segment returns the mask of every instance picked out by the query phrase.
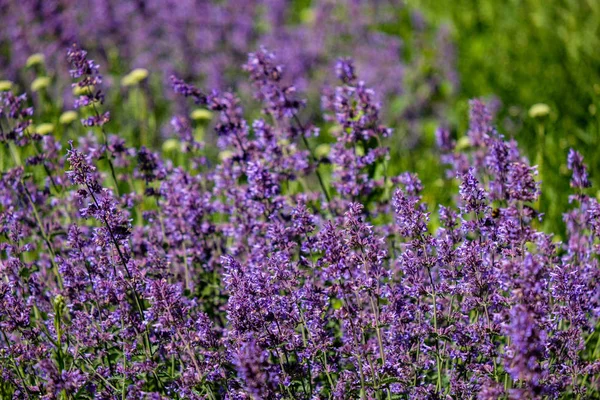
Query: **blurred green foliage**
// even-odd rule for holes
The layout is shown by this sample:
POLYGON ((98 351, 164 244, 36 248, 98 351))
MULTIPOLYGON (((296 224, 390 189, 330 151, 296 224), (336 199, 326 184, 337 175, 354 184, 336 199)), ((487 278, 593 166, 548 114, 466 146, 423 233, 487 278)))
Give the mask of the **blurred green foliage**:
POLYGON ((546 214, 546 222, 555 230, 561 222, 561 214, 566 209, 569 175, 565 165, 569 147, 574 147, 584 154, 596 189, 600 183, 600 154, 597 150, 600 131, 598 115, 600 107, 600 2, 596 0, 459 0, 448 1, 427 0, 409 0, 407 5, 421 11, 429 21, 437 25, 448 24, 457 50, 457 65, 460 78, 460 84, 457 101, 452 107, 451 125, 460 137, 467 129, 467 102, 470 98, 496 96, 501 103, 497 120, 500 132, 517 140, 521 148, 532 163, 542 163, 540 174, 544 190, 542 209, 546 214), (550 106, 551 112, 548 118, 533 118, 528 115, 529 108, 539 102, 550 106))

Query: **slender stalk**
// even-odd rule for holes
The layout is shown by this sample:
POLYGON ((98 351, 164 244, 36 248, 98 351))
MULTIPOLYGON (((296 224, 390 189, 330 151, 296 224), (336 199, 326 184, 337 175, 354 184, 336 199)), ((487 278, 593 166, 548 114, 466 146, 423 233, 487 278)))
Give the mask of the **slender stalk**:
POLYGON ((315 165, 315 173, 319 182, 321 189, 327 200, 329 209, 333 213, 332 207, 330 203, 331 202, 331 198, 325 186, 323 178, 318 168, 319 166, 319 162, 314 153, 314 151, 309 144, 307 139, 305 135, 305 129, 296 114, 294 114, 293 118, 296 123, 299 127, 301 131, 301 135, 303 142, 305 146, 309 152, 310 157, 312 161, 315 165))
MULTIPOLYGON (((119 194, 118 181, 116 175, 115 169, 111 159, 112 155, 108 149, 108 144, 107 135, 103 125, 100 125, 100 129, 102 133, 104 142, 104 153, 107 160, 115 186, 115 190, 118 196, 119 194)), ((94 101, 92 101, 91 104, 96 118, 100 119, 100 114, 96 106, 94 101)), ((87 86, 88 94, 90 98, 94 97, 89 86, 87 86)))
POLYGON ((423 240, 422 245, 426 260, 426 266, 429 279, 432 290, 433 313, 434 331, 436 336, 435 340, 436 352, 436 373, 437 379, 436 388, 441 395, 442 389, 442 382, 441 375, 442 363, 441 356, 439 350, 438 326, 437 309, 437 293, 435 284, 431 273, 431 269, 428 258, 427 254, 427 250, 423 240))
POLYGON ((55 261, 56 253, 43 226, 43 224, 31 195, 24 182, 21 182, 23 186, 27 198, 32 208, 33 214, 43 239, 51 255, 51 262, 57 281, 60 290, 64 289, 61 275, 55 261))

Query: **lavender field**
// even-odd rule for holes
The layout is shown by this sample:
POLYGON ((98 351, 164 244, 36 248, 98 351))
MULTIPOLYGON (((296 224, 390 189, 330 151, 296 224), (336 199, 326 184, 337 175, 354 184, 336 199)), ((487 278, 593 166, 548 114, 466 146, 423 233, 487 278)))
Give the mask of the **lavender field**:
POLYGON ((595 43, 600 40, 600 6, 566 0, 509 2, 459 0, 445 6, 433 1, 292 0, 216 1, 0 0, 0 399, 443 399, 600 399, 600 157, 600 61, 595 43))

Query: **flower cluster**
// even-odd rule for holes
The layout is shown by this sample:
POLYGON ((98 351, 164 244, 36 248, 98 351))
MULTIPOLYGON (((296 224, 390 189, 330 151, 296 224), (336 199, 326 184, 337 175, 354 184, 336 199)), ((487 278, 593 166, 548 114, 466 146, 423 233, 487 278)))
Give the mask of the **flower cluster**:
MULTIPOLYGON (((448 204, 427 204, 419 176, 408 172, 396 174, 388 167, 391 156, 385 142, 393 132, 384 124, 375 91, 360 79, 361 68, 350 59, 340 59, 334 68, 340 85, 322 89, 322 115, 313 116, 304 109, 306 102, 274 54, 263 48, 251 53, 243 66, 263 113, 247 121, 242 100, 232 92, 202 90, 174 76, 170 78, 174 91, 214 114, 215 143, 203 143, 195 134, 196 122, 183 115, 172 116, 175 150, 160 152, 106 134, 97 109, 83 124, 98 131, 68 143, 30 132, 32 112, 25 97, 6 92, 0 99, 0 125, 9 165, 0 177, 0 398, 301 399, 594 398, 600 393, 600 268, 600 203, 585 191, 591 185, 582 155, 573 150, 568 154, 568 168, 573 172, 571 209, 565 212, 566 232, 562 239, 541 229, 542 216, 537 209, 541 189, 536 170, 493 126, 491 114, 481 100, 472 101, 467 146, 458 150, 449 130, 438 131, 439 153, 455 194, 448 204), (331 134, 332 143, 316 142, 322 126, 331 134)), ((77 104, 88 110, 101 105, 99 67, 78 47, 67 52, 77 87, 90 89, 77 104)))

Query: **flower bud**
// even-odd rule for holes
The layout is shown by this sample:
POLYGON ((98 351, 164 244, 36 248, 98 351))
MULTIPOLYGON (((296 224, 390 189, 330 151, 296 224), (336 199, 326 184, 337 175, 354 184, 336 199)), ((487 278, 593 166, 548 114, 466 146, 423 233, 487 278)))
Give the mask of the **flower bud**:
POLYGON ((71 110, 64 112, 59 118, 59 122, 64 125, 67 125, 76 120, 78 116, 77 112, 71 110))
POLYGON ((190 117, 192 120, 199 121, 208 121, 212 119, 212 114, 209 110, 203 109, 196 109, 191 112, 190 117))
POLYGON ((535 104, 530 108, 528 113, 531 118, 542 118, 548 116, 550 113, 550 108, 548 105, 541 103, 537 103, 539 104, 535 104))
POLYGON ((38 65, 44 65, 45 61, 45 56, 41 53, 35 53, 28 57, 26 61, 26 68, 30 68, 35 66, 38 65))
POLYGON ((32 82, 31 87, 32 92, 37 92, 46 88, 50 85, 51 81, 50 77, 45 76, 41 76, 43 77, 38 77, 32 82))
POLYGON ((11 81, 7 80, 0 80, 0 91, 8 91, 12 89, 12 87, 13 83, 11 81))
POLYGON ((171 138, 165 141, 162 146, 162 150, 165 152, 181 151, 181 146, 180 142, 176 139, 171 138))
POLYGON ((46 135, 52 133, 54 130, 54 124, 50 123, 44 123, 37 125, 35 128, 35 133, 37 133, 41 135, 46 135))
POLYGON ((122 78, 121 83, 122 86, 127 87, 134 86, 138 84, 147 78, 149 74, 149 70, 142 68, 138 68, 133 70, 122 78))

